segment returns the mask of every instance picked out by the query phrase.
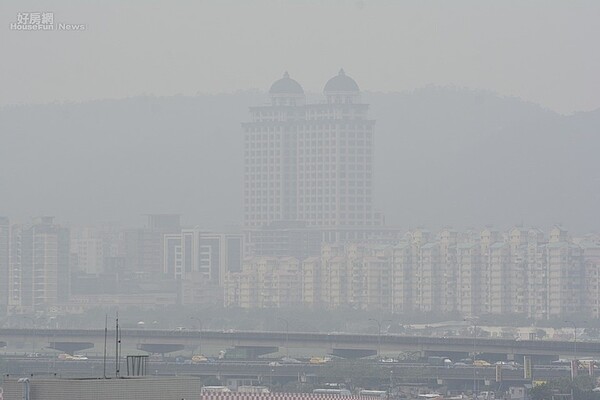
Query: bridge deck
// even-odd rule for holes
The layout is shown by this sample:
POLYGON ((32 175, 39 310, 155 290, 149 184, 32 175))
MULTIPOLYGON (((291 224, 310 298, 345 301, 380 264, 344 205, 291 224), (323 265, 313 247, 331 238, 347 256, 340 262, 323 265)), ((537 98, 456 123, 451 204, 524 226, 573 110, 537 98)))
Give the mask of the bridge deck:
MULTIPOLYGON (((289 349, 318 348, 331 353, 336 349, 379 350, 383 353, 406 351, 435 352, 472 352, 474 348, 479 352, 498 354, 526 355, 569 356, 600 358, 600 347, 598 342, 588 342, 578 341, 575 348, 574 342, 547 340, 519 340, 459 337, 433 337, 390 335, 326 333, 242 331, 236 332, 200 331, 138 330, 122 330, 122 341, 137 345, 144 343, 194 345, 201 344, 229 347, 242 346, 291 348, 289 349)), ((94 342, 98 350, 102 348, 105 334, 103 329, 91 330, 45 329, 34 330, 28 329, 0 329, 0 340, 8 344, 34 341, 57 342, 94 342)))

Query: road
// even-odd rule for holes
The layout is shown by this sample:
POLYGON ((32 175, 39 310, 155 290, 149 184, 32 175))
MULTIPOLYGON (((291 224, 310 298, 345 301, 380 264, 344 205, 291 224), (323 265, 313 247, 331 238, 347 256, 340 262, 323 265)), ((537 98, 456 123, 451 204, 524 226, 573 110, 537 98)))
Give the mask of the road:
MULTIPOLYGON (((396 353, 406 351, 412 351, 431 354, 443 352, 469 353, 475 348, 481 353, 509 355, 575 356, 574 343, 569 341, 496 339, 459 337, 434 337, 364 334, 242 331, 238 332, 201 331, 133 330, 122 330, 122 341, 131 345, 150 344, 176 344, 186 346, 198 346, 199 344, 224 348, 238 347, 257 348, 277 348, 302 349, 306 348, 321 349, 323 354, 333 354, 342 350, 376 352, 379 348, 382 353, 396 353)), ((104 330, 95 330, 41 329, 37 330, 23 329, 0 329, 0 340, 6 342, 8 346, 36 342, 49 344, 53 342, 73 342, 90 343, 97 351, 101 351, 104 341, 104 330)), ((597 342, 582 342, 577 343, 577 355, 595 358, 600 358, 600 347, 597 342)))
MULTIPOLYGON (((494 366, 484 367, 463 366, 459 367, 438 367, 417 363, 383 363, 363 361, 347 361, 339 360, 321 365, 316 365, 306 362, 291 364, 283 364, 266 361, 220 361, 189 364, 181 362, 152 360, 148 362, 147 372, 153 375, 190 375, 208 377, 235 378, 246 378, 260 381, 265 379, 294 380, 301 376, 318 377, 327 376, 331 379, 332 370, 344 374, 348 366, 359 364, 375 378, 382 376, 398 382, 409 377, 414 380, 417 375, 422 382, 434 382, 438 381, 472 383, 474 379, 483 382, 495 382, 496 370, 494 366)), ((65 377, 102 377, 104 369, 103 359, 99 358, 77 361, 58 360, 55 355, 43 355, 37 358, 17 356, 6 357, 7 373, 11 375, 27 376, 34 375, 55 375, 65 377)), ((563 366, 541 365, 533 368, 533 376, 535 380, 545 380, 569 376, 569 370, 563 366)), ((503 369, 503 378, 505 382, 524 383, 522 367, 514 369, 503 369)), ((114 359, 110 358, 106 365, 107 375, 114 376, 115 370, 114 359)), ((122 375, 127 375, 125 359, 121 364, 122 375)), ((580 373, 587 373, 581 369, 580 373)))

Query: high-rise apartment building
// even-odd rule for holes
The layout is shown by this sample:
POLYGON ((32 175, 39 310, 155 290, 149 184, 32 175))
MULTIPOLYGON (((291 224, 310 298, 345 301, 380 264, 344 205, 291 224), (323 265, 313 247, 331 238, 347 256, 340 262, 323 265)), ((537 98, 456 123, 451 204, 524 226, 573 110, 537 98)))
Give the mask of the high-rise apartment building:
POLYGON ((145 275, 149 277, 158 277, 163 273, 164 255, 164 238, 166 234, 178 233, 181 231, 180 220, 180 215, 176 214, 149 214, 147 217, 147 224, 145 228, 130 229, 123 232, 123 248, 122 253, 124 256, 125 267, 130 272, 134 272, 140 276, 145 275))
POLYGON ((8 303, 8 288, 9 254, 10 223, 8 217, 0 217, 0 308, 5 309, 8 303))
MULTIPOLYGON (((294 293, 301 292, 301 303, 310 307, 338 308, 350 306, 356 309, 405 313, 418 312, 459 313, 465 316, 500 315, 518 315, 539 320, 571 318, 575 315, 600 316, 600 238, 593 235, 575 240, 559 227, 552 229, 547 237, 542 230, 516 227, 504 233, 487 229, 478 234, 471 231, 460 233, 447 228, 436 234, 420 229, 409 232, 395 244, 353 243, 323 245, 320 257, 308 257, 299 263, 298 279, 286 280, 285 288, 294 293)), ((258 307, 275 306, 264 302, 242 300, 246 294, 266 294, 265 288, 272 288, 284 281, 279 277, 261 275, 259 265, 267 261, 275 271, 293 258, 287 257, 255 257, 245 260, 242 273, 229 273, 224 290, 227 306, 258 307)))
POLYGON ((51 307, 66 303, 69 299, 70 289, 69 246, 69 229, 54 224, 53 217, 42 217, 36 219, 31 226, 13 225, 11 235, 11 240, 9 274, 9 295, 8 304, 10 313, 49 311, 51 307))
POLYGON ((217 285, 222 285, 227 272, 240 272, 242 267, 243 253, 242 235, 233 233, 220 233, 204 232, 197 228, 191 229, 183 229, 178 233, 173 233, 164 235, 164 258, 163 271, 166 275, 178 280, 185 279, 194 274, 198 275, 205 281, 217 285))
MULTIPOLYGON (((275 226, 279 229, 288 222, 292 225, 302 221, 308 228, 320 231, 323 242, 334 242, 365 239, 383 226, 383 217, 373 208, 373 131, 374 121, 368 118, 368 105, 361 102, 360 90, 355 81, 340 70, 339 74, 329 80, 324 87, 325 102, 307 105, 303 88, 286 73, 283 78, 273 83, 269 91, 270 105, 250 107, 252 117, 250 122, 244 124, 244 228, 252 250, 253 232, 275 226)), ((255 235, 265 237, 269 235, 255 235)))
POLYGON ((76 260, 71 265, 72 269, 77 269, 82 272, 87 274, 98 275, 103 272, 104 262, 104 244, 99 230, 92 227, 72 227, 70 231, 70 246, 72 254, 72 259, 76 260))

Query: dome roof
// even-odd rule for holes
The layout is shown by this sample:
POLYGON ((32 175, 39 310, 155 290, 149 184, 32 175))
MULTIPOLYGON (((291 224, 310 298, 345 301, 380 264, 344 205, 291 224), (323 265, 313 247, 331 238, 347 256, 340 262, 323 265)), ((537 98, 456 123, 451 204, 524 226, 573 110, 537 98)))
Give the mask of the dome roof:
POLYGON ((324 92, 356 92, 360 91, 360 90, 357 84, 353 79, 346 75, 343 69, 340 69, 338 75, 330 79, 326 84, 324 88, 324 92))
POLYGON ((296 80, 290 78, 287 70, 284 74, 283 78, 278 80, 273 83, 269 91, 270 94, 304 94, 303 88, 301 86, 296 80))

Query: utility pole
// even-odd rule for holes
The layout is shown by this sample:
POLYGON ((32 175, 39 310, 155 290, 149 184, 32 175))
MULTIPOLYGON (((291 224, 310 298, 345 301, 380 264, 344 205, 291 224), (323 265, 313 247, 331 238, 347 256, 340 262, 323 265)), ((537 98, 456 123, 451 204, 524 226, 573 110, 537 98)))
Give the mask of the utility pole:
POLYGON ((470 321, 472 325, 473 329, 473 353, 472 357, 473 379, 473 398, 476 399, 477 397, 477 371, 475 363, 476 352, 477 330, 477 317, 471 317, 469 318, 465 318, 465 321, 470 321))
POLYGON ((369 321, 372 321, 376 323, 377 324, 378 332, 378 339, 377 344, 378 342, 377 349, 377 355, 380 356, 381 354, 381 327, 383 322, 389 321, 390 320, 386 320, 380 321, 379 319, 373 318, 369 318, 369 321))
POLYGON ((287 319, 280 317, 276 318, 284 322, 285 324, 286 334, 285 339, 286 353, 286 357, 289 358, 289 322, 287 319))

